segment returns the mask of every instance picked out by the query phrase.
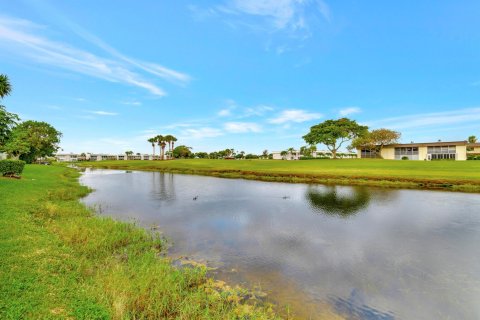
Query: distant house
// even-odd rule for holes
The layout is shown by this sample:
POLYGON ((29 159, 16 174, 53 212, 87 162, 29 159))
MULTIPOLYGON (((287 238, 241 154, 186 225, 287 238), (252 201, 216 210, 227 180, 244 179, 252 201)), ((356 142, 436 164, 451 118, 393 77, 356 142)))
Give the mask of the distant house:
POLYGON ((470 143, 468 144, 467 145, 467 155, 480 155, 480 143, 470 143))
POLYGON ((272 152, 273 159, 276 160, 299 160, 300 156, 301 156, 299 151, 295 150, 291 151, 288 151, 287 154, 282 156, 281 151, 276 151, 272 152))
POLYGON ((406 157, 410 160, 441 160, 445 159, 452 160, 467 160, 467 145, 471 146, 475 149, 477 144, 468 144, 467 141, 455 141, 445 142, 440 141, 436 142, 415 143, 403 144, 397 144, 385 145, 380 152, 362 148, 357 149, 358 158, 380 158, 394 160, 401 160, 406 157))
MULTIPOLYGON (((282 156, 282 152, 278 151, 276 151, 272 152, 272 159, 277 160, 300 160, 302 156, 299 151, 295 150, 291 151, 288 151, 286 155, 282 156)), ((333 154, 329 151, 324 150, 320 151, 313 151, 311 157, 316 158, 332 158, 333 154)), ((337 155, 338 158, 356 158, 357 154, 356 153, 348 152, 346 153, 338 152, 337 155)))

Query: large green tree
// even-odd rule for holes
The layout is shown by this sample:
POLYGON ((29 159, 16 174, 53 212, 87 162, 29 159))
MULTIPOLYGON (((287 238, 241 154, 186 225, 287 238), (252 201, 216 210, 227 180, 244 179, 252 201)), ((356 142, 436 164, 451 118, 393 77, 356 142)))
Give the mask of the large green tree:
POLYGON ((477 137, 474 135, 468 137, 468 142, 471 143, 476 143, 477 141, 477 137))
POLYGON ((360 136, 365 135, 369 127, 360 125, 356 121, 346 118, 342 118, 335 120, 327 120, 310 128, 310 132, 302 137, 310 145, 324 144, 331 153, 334 159, 337 157, 337 152, 345 142, 350 141, 360 136))
POLYGON ((16 126, 12 131, 10 136, 6 144, 7 151, 12 155, 26 161, 27 163, 31 163, 41 157, 52 156, 59 148, 60 139, 62 134, 49 124, 45 122, 31 121, 25 121, 16 126))
POLYGON ((192 156, 191 148, 183 145, 182 145, 175 147, 173 150, 173 156, 176 158, 190 158, 191 154, 192 156))
POLYGON ((14 127, 20 119, 19 119, 18 115, 11 113, 8 112, 5 108, 5 107, 0 105, 0 151, 3 151, 3 148, 8 139, 11 134, 11 132, 14 127))
POLYGON ((17 160, 21 156, 30 153, 30 145, 28 141, 27 132, 22 130, 13 130, 3 148, 4 153, 5 152, 17 160))
MULTIPOLYGON (((20 119, 16 114, 11 113, 7 112, 6 108, 0 104, 0 152, 4 147, 6 142, 11 133, 12 128, 15 126, 20 119)), ((9 80, 7 76, 3 74, 0 74, 0 98, 2 99, 10 94, 12 89, 9 80)))
POLYGON ((366 149, 370 151, 374 151, 380 153, 384 146, 386 145, 398 143, 402 133, 388 129, 382 128, 380 129, 372 130, 356 138, 352 141, 351 148, 355 149, 359 148, 366 149))

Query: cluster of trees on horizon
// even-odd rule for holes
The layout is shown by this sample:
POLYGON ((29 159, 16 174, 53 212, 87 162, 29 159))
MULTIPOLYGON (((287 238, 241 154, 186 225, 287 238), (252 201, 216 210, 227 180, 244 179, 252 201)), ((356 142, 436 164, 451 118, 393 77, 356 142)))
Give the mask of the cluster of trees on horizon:
POLYGON ((178 139, 174 136, 169 134, 169 135, 162 136, 164 135, 157 135, 154 137, 148 139, 147 141, 151 143, 153 150, 153 151, 152 155, 155 156, 155 146, 158 145, 159 149, 159 156, 161 160, 164 160, 166 155, 165 150, 166 145, 168 144, 169 148, 167 152, 167 156, 174 157, 173 153, 174 147, 174 145, 177 140, 178 139))
MULTIPOLYGON (((8 112, 5 106, 0 105, 0 152, 5 152, 10 158, 23 160, 29 163, 35 162, 38 158, 52 156, 59 148, 60 139, 62 134, 49 124, 45 122, 35 121, 30 120, 21 122, 21 120, 17 114, 8 112)), ((11 94, 12 87, 7 76, 0 73, 0 100, 11 94)))

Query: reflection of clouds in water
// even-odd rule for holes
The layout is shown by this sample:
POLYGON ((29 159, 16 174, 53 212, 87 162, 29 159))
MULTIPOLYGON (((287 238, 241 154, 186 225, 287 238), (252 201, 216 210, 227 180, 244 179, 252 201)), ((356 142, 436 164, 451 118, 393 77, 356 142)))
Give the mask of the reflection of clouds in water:
MULTIPOLYGON (((433 315, 462 319, 479 319, 480 309, 476 303, 480 298, 480 258, 476 254, 479 237, 480 219, 475 212, 480 212, 480 201, 477 195, 439 192, 334 187, 334 201, 328 204, 330 208, 340 203, 340 212, 345 214, 345 203, 352 203, 357 213, 349 219, 337 219, 333 216, 320 215, 310 207, 304 196, 312 191, 327 196, 333 187, 284 184, 181 175, 164 176, 162 181, 158 175, 146 172, 133 175, 99 176, 91 175, 82 177, 83 181, 97 190, 86 199, 87 203, 110 201, 108 212, 119 217, 137 216, 146 225, 159 224, 167 236, 173 238, 175 252, 194 253, 196 257, 239 268, 241 272, 273 271, 295 280, 303 290, 318 300, 338 301, 349 301, 352 292, 363 297, 364 306, 356 306, 382 314, 390 310, 402 319, 431 319, 433 315), (198 201, 191 201, 198 194, 198 201), (158 178, 149 183, 152 176, 158 178)), ((264 286, 275 290, 276 283, 265 282, 264 286)))

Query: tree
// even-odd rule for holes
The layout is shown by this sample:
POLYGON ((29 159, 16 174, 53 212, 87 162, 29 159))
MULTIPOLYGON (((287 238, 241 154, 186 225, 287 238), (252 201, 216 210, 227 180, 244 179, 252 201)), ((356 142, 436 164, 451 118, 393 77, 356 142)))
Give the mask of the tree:
MULTIPOLYGON (((21 119, 19 119, 18 115, 11 113, 7 112, 4 106, 0 105, 0 151, 2 151, 2 148, 5 144, 13 128, 17 123, 21 119)), ((12 89, 9 80, 7 76, 3 74, 0 74, 0 98, 2 99, 10 94, 12 89)))
POLYGON ((160 157, 161 160, 164 160, 164 150, 166 145, 164 136, 160 135, 158 135, 154 138, 156 138, 156 141, 159 147, 160 157))
POLYGON ((208 153, 204 152, 197 152, 199 153, 195 153, 195 157, 197 157, 201 159, 205 159, 208 158, 209 154, 208 156, 208 153))
MULTIPOLYGON (((171 136, 171 147, 173 152, 175 142, 177 141, 177 138, 175 136, 171 136)), ((172 152, 172 154, 173 158, 174 156, 172 152)))
POLYGON ((14 130, 9 136, 9 138, 2 149, 8 154, 16 159, 25 154, 28 154, 30 150, 30 146, 27 140, 28 140, 27 132, 23 130, 14 130))
POLYGON ((401 136, 399 132, 383 128, 365 132, 367 133, 354 139, 352 142, 351 148, 360 148, 375 152, 380 153, 385 145, 397 143, 401 136))
POLYGON ((134 152, 132 151, 125 151, 125 153, 128 157, 129 156, 133 155, 134 152))
POLYGON ((2 98, 2 99, 10 94, 12 89, 8 78, 6 75, 2 74, 0 74, 0 98, 2 98))
POLYGON ((468 139, 468 143, 477 143, 477 137, 473 135, 471 136, 469 136, 468 139))
POLYGON ((191 147, 183 146, 185 145, 180 145, 173 149, 173 153, 174 157, 179 158, 188 158, 190 157, 192 153, 191 151, 191 147))
POLYGON ((288 153, 288 151, 284 151, 286 150, 280 152, 281 157, 282 155, 282 160, 285 160, 288 153))
POLYGON ((152 160, 155 156, 155 148, 156 138, 154 137, 147 140, 147 141, 151 143, 153 150, 153 152, 152 155, 153 156, 152 160))
POLYGON ((10 150, 11 154, 16 153, 20 158, 28 163, 31 163, 35 161, 40 157, 52 156, 59 148, 60 139, 62 134, 49 124, 45 122, 31 121, 26 121, 13 128, 11 136, 7 142, 8 148, 10 150), (28 147, 28 151, 26 151, 27 145, 28 147))
POLYGON ((268 150, 264 149, 266 150, 263 150, 262 154, 262 158, 264 159, 268 159, 268 150))
POLYGON ((7 112, 5 108, 5 107, 0 105, 0 151, 2 151, 3 147, 7 141, 9 136, 10 136, 12 130, 20 119, 19 119, 18 115, 11 113, 7 112))
POLYGON ((337 152, 345 142, 349 141, 363 135, 367 132, 368 128, 367 126, 362 126, 356 123, 356 121, 346 118, 342 118, 337 120, 327 120, 322 123, 311 127, 309 133, 303 136, 303 138, 309 145, 316 145, 320 143, 324 144, 331 153, 335 160, 337 157, 337 152))

